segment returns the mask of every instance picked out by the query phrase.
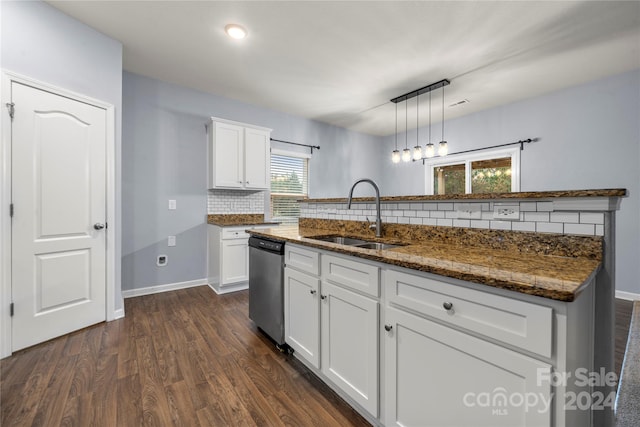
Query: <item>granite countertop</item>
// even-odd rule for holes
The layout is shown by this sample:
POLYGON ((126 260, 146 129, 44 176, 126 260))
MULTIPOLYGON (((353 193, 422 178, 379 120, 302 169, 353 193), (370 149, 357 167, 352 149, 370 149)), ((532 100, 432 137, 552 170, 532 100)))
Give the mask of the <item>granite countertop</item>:
MULTIPOLYGON (((533 249, 528 253, 482 245, 471 245, 461 239, 462 244, 456 244, 455 235, 440 239, 420 239, 408 234, 403 237, 397 233, 392 237, 384 239, 375 239, 371 233, 340 232, 335 229, 314 227, 310 228, 304 226, 285 226, 247 231, 251 234, 344 254, 476 283, 562 301, 573 301, 582 288, 599 270, 601 263, 601 242, 593 238, 584 242, 595 242, 593 254, 582 256, 562 256, 546 254, 533 249), (367 249, 316 240, 311 237, 338 235, 357 237, 405 245, 385 250, 367 249)), ((530 233, 509 232, 513 235, 520 236, 524 239, 531 238, 530 233)), ((577 246, 582 245, 582 241, 573 241, 577 246)))
POLYGON ((619 427, 631 427, 640 425, 640 301, 634 301, 633 313, 629 331, 629 335, 627 345, 618 391, 618 396, 616 402, 616 425, 619 427))
MULTIPOLYGON (((431 195, 384 196, 379 199, 383 202, 399 202, 451 200, 489 200, 512 199, 543 199, 566 198, 607 197, 623 197, 627 194, 626 189, 595 189, 593 190, 542 191, 532 192, 487 193, 465 194, 431 195)), ((301 199, 300 202, 311 203, 347 203, 347 198, 319 198, 315 199, 301 199)), ((352 200, 355 202, 363 202, 374 201, 375 197, 359 197, 352 200)))
POLYGON ((278 222, 264 222, 264 214, 209 214, 207 217, 207 224, 215 225, 223 227, 256 225, 278 225, 278 222))

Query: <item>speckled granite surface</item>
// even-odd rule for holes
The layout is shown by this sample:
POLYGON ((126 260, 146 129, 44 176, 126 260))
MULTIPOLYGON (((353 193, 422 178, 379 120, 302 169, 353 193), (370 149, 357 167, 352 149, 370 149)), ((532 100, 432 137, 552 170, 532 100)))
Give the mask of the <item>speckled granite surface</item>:
POLYGON ((616 405, 616 427, 635 427, 640 426, 640 301, 636 301, 634 305, 627 346, 620 380, 616 405))
POLYGON ((207 223, 209 224, 221 226, 232 226, 255 225, 277 225, 280 223, 274 222, 264 222, 264 214, 209 214, 207 217, 207 223))
MULTIPOLYGON (((422 195, 406 196, 393 196, 381 197, 381 202, 399 202, 451 200, 483 200, 516 199, 573 198, 596 197, 622 197, 626 195, 626 189, 595 189, 590 190, 553 191, 531 192, 495 193, 477 194, 422 195)), ((347 203, 347 198, 326 198, 322 199, 308 199, 300 200, 309 203, 347 203)), ((374 201, 374 197, 362 197, 353 199, 355 202, 374 201)))
POLYGON ((406 245, 386 250, 367 249, 314 240, 315 236, 340 235, 377 240, 363 222, 366 232, 342 232, 334 228, 306 227, 304 221, 302 226, 286 226, 250 231, 250 234, 259 235, 372 260, 476 283, 562 301, 572 301, 586 282, 596 274, 600 266, 602 243, 600 238, 571 236, 572 240, 561 239, 570 236, 556 236, 562 244, 554 242, 549 235, 545 236, 548 240, 546 245, 542 242, 530 244, 538 235, 531 233, 510 232, 488 233, 494 240, 493 245, 485 245, 482 239, 476 240, 464 234, 469 229, 457 229, 459 234, 447 234, 445 239, 430 235, 421 235, 416 228, 435 228, 426 226, 406 226, 412 233, 385 234, 381 241, 406 245), (566 253, 581 254, 586 256, 567 256, 566 253), (516 241, 522 241, 521 247, 517 247, 516 241), (499 246, 501 238, 505 246, 499 246), (557 255, 556 249, 565 255, 557 255), (571 244, 579 247, 571 249, 571 244))

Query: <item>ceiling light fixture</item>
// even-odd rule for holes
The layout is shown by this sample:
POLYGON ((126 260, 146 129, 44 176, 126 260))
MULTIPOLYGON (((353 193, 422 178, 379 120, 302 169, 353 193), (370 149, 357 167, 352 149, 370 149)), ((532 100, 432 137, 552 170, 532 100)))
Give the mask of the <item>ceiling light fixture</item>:
POLYGON ((247 36, 247 32, 245 28, 237 24, 229 24, 225 26, 225 30, 226 34, 232 38, 237 39, 243 39, 247 36))
MULTIPOLYGON (((444 122, 444 87, 450 84, 449 80, 445 79, 413 91, 392 99, 390 101, 396 104, 396 124, 395 149, 392 153, 392 161, 397 164, 401 159, 405 162, 411 161, 412 157, 414 161, 421 160, 425 161, 422 155, 422 149, 419 142, 419 95, 429 92, 429 139, 424 151, 424 155, 429 158, 434 156, 435 147, 431 142, 431 91, 436 89, 443 88, 443 112, 442 114, 444 122), (413 157, 408 146, 408 100, 416 96, 416 135, 417 143, 413 150, 413 157), (398 120, 397 113, 398 108, 397 104, 401 102, 405 102, 405 148, 401 155, 397 148, 397 139, 398 135, 397 120, 398 120)), ((444 124, 443 122, 442 133, 442 140, 439 144, 439 154, 444 157, 447 153, 447 144, 444 140, 444 124)))
POLYGON ((392 153, 392 162, 395 163, 399 163, 400 161, 400 153, 398 149, 397 148, 397 111, 398 107, 396 102, 395 123, 395 149, 392 153))
POLYGON ((442 139, 439 144, 438 152, 439 156, 446 156, 448 152, 448 145, 444 138, 444 105, 444 86, 442 86, 442 139))

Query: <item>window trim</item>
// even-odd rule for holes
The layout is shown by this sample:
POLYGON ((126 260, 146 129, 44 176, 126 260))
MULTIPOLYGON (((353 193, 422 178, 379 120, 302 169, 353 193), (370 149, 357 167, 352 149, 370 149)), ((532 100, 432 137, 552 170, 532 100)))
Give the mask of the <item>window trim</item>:
POLYGON ((425 160, 425 183, 426 195, 434 195, 434 183, 433 176, 435 167, 461 164, 465 164, 465 194, 471 194, 472 183, 471 180, 471 163, 475 161, 506 157, 511 157, 511 167, 512 171, 511 188, 511 192, 520 192, 520 175, 521 151, 519 146, 517 147, 483 150, 482 152, 454 154, 443 157, 436 157, 425 160))

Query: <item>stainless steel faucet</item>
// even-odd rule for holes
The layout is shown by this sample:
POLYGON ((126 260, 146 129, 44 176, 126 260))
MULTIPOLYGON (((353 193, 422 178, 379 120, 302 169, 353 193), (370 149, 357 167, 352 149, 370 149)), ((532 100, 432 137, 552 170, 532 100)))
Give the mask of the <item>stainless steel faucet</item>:
POLYGON ((371 184, 374 188, 376 193, 376 221, 375 225, 370 225, 370 228, 375 228, 375 234, 377 238, 381 237, 382 231, 381 211, 380 196, 379 187, 374 181, 370 179, 365 178, 357 181, 353 184, 349 193, 347 205, 347 209, 351 209, 352 197, 354 189, 359 183, 363 182, 367 182, 371 184))

